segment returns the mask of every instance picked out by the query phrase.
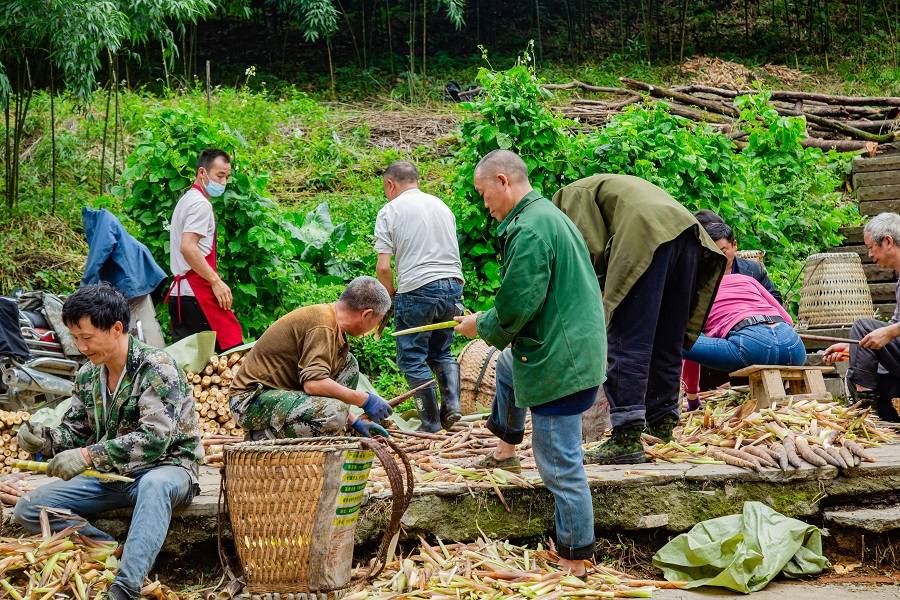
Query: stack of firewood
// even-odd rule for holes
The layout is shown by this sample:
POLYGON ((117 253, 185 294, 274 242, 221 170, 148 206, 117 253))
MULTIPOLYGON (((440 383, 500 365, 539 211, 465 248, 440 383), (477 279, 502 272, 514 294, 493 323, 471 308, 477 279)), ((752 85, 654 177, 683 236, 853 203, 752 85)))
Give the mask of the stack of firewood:
POLYGON ((230 386, 240 367, 243 360, 243 353, 233 352, 226 356, 212 355, 203 370, 197 373, 187 372, 188 383, 193 384, 193 393, 195 400, 195 406, 199 419, 200 430, 204 437, 215 436, 243 436, 243 431, 238 427, 231 414, 228 399, 230 386))
MULTIPOLYGON (((772 106, 782 115, 806 118, 808 138, 802 142, 805 146, 842 151, 862 151, 875 155, 879 145, 900 141, 900 97, 854 97, 795 91, 772 91, 771 96, 772 106)), ((734 99, 742 95, 758 93, 754 90, 736 90, 700 85, 693 85, 668 88, 621 77, 622 87, 601 87, 588 85, 576 80, 566 84, 546 84, 544 88, 553 90, 572 89, 612 95, 610 100, 576 99, 557 110, 565 115, 591 125, 602 125, 628 105, 640 102, 644 95, 664 100, 670 104, 672 114, 707 123, 733 138, 739 146, 747 135, 736 121, 740 111, 734 106, 734 99)))
POLYGON ((16 439, 18 428, 23 422, 27 422, 30 417, 29 413, 25 411, 6 411, 0 410, 0 464, 0 474, 7 474, 18 470, 13 467, 14 462, 19 459, 26 460, 31 458, 31 455, 18 447, 16 439))

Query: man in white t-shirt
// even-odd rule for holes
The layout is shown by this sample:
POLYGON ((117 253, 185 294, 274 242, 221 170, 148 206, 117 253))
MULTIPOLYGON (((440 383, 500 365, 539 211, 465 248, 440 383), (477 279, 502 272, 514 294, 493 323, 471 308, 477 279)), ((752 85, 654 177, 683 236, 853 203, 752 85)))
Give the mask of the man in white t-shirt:
POLYGON ((201 152, 197 164, 197 174, 193 185, 179 200, 175 207, 170 226, 170 265, 174 278, 168 302, 172 325, 173 340, 177 341, 197 332, 211 330, 216 331, 217 347, 220 351, 242 344, 242 332, 240 324, 231 310, 232 292, 217 273, 216 223, 210 198, 222 196, 231 173, 230 158, 223 150, 207 149, 201 152))
MULTIPOLYGON (((377 277, 393 297, 395 326, 398 330, 450 320, 460 313, 463 281, 454 214, 441 200, 418 189, 418 171, 412 163, 398 160, 387 168, 383 176, 383 190, 389 201, 378 213, 375 229, 375 249, 378 254, 377 277), (397 285, 395 289, 391 259, 393 255, 397 272, 397 285)), ((398 364, 410 386, 415 387, 432 379, 432 370, 440 387, 441 403, 439 409, 434 387, 430 387, 416 394, 415 400, 421 422, 420 430, 431 432, 449 428, 461 417, 459 401, 459 366, 450 353, 454 333, 453 328, 396 337, 398 364)))

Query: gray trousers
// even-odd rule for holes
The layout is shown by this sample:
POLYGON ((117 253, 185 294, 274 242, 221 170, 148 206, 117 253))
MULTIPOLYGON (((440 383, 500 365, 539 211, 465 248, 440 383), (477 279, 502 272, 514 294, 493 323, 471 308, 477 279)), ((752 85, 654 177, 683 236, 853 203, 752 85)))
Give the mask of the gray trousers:
MULTIPOLYGON (((852 384, 870 390, 874 390, 878 387, 879 379, 889 375, 900 380, 900 338, 896 338, 878 350, 861 348, 856 344, 850 344, 850 367, 847 373, 847 379, 852 384)), ((889 324, 875 319, 865 318, 856 320, 851 328, 850 338, 859 340, 869 333, 889 324)))
POLYGON ((129 331, 138 336, 138 322, 140 322, 140 332, 143 336, 143 341, 152 346, 159 348, 165 347, 165 343, 162 330, 156 317, 156 312, 155 307, 149 295, 146 294, 129 299, 129 305, 131 313, 131 321, 129 325, 129 331))

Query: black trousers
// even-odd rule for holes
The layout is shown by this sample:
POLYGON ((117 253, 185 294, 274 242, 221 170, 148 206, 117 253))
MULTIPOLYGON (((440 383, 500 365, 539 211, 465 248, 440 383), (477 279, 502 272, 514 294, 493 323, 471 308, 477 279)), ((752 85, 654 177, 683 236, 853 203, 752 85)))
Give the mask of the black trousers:
POLYGON ((196 298, 192 296, 169 296, 168 307, 171 320, 173 343, 199 332, 212 330, 196 298), (179 320, 179 301, 181 317, 179 320))
POLYGON ((649 266, 616 309, 607 327, 608 351, 608 378, 603 388, 610 405, 610 419, 613 427, 652 424, 669 415, 679 416, 678 401, 683 343, 696 291, 697 274, 702 250, 695 233, 689 229, 673 240, 657 248, 649 266))

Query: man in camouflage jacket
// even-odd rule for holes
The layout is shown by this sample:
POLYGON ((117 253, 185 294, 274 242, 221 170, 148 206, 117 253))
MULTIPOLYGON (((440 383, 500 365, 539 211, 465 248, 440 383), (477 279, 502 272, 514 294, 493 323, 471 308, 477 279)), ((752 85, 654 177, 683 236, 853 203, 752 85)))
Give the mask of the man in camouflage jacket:
MULTIPOLYGON (((66 509, 84 518, 115 508, 135 507, 118 574, 108 592, 110 598, 136 598, 165 538, 174 507, 188 504, 199 491, 197 467, 203 456, 193 398, 184 377, 173 358, 163 351, 146 345, 124 332, 130 316, 126 298, 106 284, 84 286, 68 298, 63 307, 63 319, 82 352, 91 360, 78 371, 71 404, 60 425, 52 427, 34 423, 23 423, 16 439, 22 448, 51 458, 47 473, 62 480, 41 486, 19 500, 14 517, 27 529, 39 532, 40 507, 66 509), (133 477, 134 483, 105 482, 80 474, 87 468, 133 477)), ((109 541, 112 537, 88 523, 79 530, 82 536, 109 541)), ((80 520, 51 517, 51 526, 57 531, 80 520)))

